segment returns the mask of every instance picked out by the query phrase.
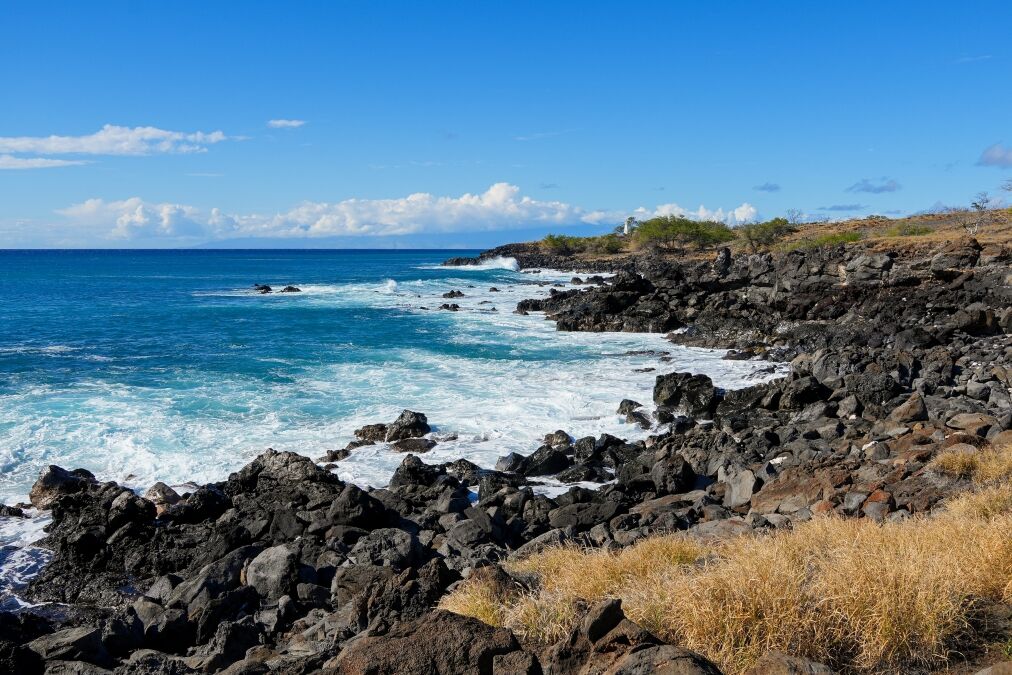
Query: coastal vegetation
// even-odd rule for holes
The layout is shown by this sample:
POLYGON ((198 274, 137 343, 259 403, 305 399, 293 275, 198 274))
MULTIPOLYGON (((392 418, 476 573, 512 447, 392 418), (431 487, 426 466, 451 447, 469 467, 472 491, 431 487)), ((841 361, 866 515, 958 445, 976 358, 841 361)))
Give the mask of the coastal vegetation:
POLYGON ((759 253, 814 249, 864 241, 870 243, 900 240, 938 242, 969 235, 984 239, 1003 241, 1012 235, 1012 209, 986 193, 979 193, 967 207, 939 209, 902 218, 892 218, 876 215, 841 221, 807 221, 796 209, 768 220, 744 223, 733 226, 714 221, 697 221, 681 216, 667 215, 640 221, 630 218, 625 225, 606 235, 584 237, 551 233, 538 243, 543 252, 565 256, 588 256, 634 254, 640 250, 689 256, 728 245, 734 252, 759 253))
POLYGON ((857 242, 863 238, 863 233, 858 231, 843 232, 826 234, 804 238, 790 243, 786 248, 788 250, 813 249, 857 242))

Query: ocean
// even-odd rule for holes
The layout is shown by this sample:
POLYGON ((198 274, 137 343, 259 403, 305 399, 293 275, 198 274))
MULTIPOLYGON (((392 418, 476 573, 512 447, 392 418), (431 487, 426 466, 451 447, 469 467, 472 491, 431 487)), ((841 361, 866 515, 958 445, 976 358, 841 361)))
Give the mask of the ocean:
MULTIPOLYGON (((474 252, 449 251, 271 250, 227 251, 176 250, 172 251, 0 251, 0 502, 23 502, 39 471, 48 464, 89 469, 101 480, 114 480, 141 491, 159 480, 177 486, 223 479, 267 448, 290 450, 315 458, 346 444, 362 424, 391 421, 405 408, 426 413, 440 443, 423 458, 430 463, 465 458, 487 467, 509 452, 531 453, 545 434, 560 428, 578 436, 605 433, 637 439, 650 433, 625 423, 615 410, 624 397, 649 404, 656 374, 678 370, 707 373, 723 388, 743 387, 764 378, 765 363, 720 360, 724 352, 676 347, 657 334, 557 332, 543 316, 512 313, 519 299, 546 296, 554 284, 569 286, 571 272, 517 272, 515 260, 499 259, 477 267, 442 267, 443 259, 474 252), (254 283, 299 286, 301 293, 256 294, 254 283), (457 313, 437 309, 444 301, 461 305, 457 313), (464 292, 462 298, 443 299, 450 289, 464 292)), ((342 478, 366 486, 383 486, 404 457, 383 444, 356 450, 335 469, 342 478)), ((7 557, 39 532, 40 518, 20 525, 8 519, 0 528, 7 557)))

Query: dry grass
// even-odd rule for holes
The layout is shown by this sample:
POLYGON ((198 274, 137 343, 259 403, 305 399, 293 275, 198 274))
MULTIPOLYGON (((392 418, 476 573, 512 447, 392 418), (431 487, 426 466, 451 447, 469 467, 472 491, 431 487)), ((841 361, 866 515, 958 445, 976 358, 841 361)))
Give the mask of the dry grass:
POLYGON ((974 449, 952 449, 941 453, 932 461, 931 466, 936 471, 952 476, 971 479, 978 484, 987 485, 1012 480, 1012 444, 996 448, 974 449))
POLYGON ((775 650, 819 660, 843 671, 900 672, 943 665, 958 652, 977 649, 984 637, 980 626, 984 610, 1012 601, 1012 484, 1004 481, 952 500, 945 513, 888 524, 834 517, 818 518, 788 531, 736 538, 705 549, 675 535, 648 539, 617 553, 566 548, 549 550, 510 565, 510 571, 537 579, 534 593, 504 592, 479 579, 466 583, 444 602, 444 607, 514 629, 523 638, 548 644, 566 634, 575 618, 575 601, 619 597, 629 617, 667 640, 701 652, 730 673, 741 673, 768 651, 775 650))

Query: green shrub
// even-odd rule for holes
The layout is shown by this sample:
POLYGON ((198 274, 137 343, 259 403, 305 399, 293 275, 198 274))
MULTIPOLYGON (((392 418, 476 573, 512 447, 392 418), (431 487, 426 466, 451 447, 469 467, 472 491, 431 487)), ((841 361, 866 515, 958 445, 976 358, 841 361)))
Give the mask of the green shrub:
POLYGON ((624 250, 625 246, 623 239, 616 234, 609 234, 591 237, 580 237, 565 235, 548 234, 540 243, 543 248, 549 252, 559 255, 571 255, 579 253, 602 253, 611 254, 618 253, 624 250))
POLYGON ((662 248, 684 248, 691 244, 700 249, 733 240, 736 234, 725 224, 713 221, 699 221, 677 216, 662 216, 641 222, 633 235, 636 243, 639 247, 654 246, 662 248))
POLYGON ((934 232, 934 228, 926 225, 911 223, 902 223, 894 226, 885 231, 885 235, 893 237, 908 236, 921 236, 934 232))
POLYGON ((789 235, 796 232, 797 228, 785 218, 775 218, 769 221, 739 226, 736 230, 738 237, 743 240, 753 253, 770 246, 789 235))
POLYGON ((813 249, 849 243, 853 243, 861 240, 864 236, 862 232, 851 231, 847 232, 828 234, 817 237, 804 239, 800 241, 791 243, 786 250, 813 249))

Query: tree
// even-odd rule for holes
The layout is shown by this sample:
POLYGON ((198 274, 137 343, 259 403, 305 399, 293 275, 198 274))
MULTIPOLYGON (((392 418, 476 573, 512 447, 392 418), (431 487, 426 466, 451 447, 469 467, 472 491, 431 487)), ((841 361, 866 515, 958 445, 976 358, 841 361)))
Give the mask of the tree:
POLYGON ((735 228, 739 238, 743 240, 753 253, 762 248, 770 246, 786 236, 797 231, 797 227, 786 218, 779 217, 765 222, 751 223, 735 228))
POLYGON ((697 221, 679 216, 668 215, 654 218, 639 223, 634 235, 636 243, 640 246, 683 249, 690 244, 694 244, 699 250, 735 239, 735 235, 726 224, 713 221, 697 221))
POLYGON ((977 194, 970 203, 970 210, 962 211, 960 220, 963 227, 969 236, 975 236, 978 234, 980 227, 986 225, 990 219, 989 211, 993 201, 987 192, 983 191, 977 194))
POLYGON ((788 223, 793 226, 797 226, 803 223, 804 219, 804 213, 798 209, 788 209, 785 214, 788 223))

